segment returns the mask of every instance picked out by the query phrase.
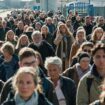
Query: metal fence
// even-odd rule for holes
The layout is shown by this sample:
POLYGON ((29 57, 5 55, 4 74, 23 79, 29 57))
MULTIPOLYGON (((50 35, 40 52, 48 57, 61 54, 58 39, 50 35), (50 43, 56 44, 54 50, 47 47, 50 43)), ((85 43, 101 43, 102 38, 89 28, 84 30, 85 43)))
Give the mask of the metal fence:
POLYGON ((105 18, 105 7, 94 7, 94 16, 104 16, 105 18))

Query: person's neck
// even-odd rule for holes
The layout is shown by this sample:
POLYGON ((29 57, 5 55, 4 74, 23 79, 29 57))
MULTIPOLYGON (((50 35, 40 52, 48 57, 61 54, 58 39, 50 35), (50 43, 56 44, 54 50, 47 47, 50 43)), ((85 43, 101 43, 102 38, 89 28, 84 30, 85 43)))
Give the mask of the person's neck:
POLYGON ((105 68, 97 68, 97 70, 99 74, 102 78, 105 78, 105 68))

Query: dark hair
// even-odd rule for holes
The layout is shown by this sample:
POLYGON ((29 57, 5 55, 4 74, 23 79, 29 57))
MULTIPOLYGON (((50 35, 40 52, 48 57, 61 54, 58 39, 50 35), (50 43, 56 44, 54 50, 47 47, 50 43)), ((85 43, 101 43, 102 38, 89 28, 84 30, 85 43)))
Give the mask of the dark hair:
POLYGON ((93 48, 92 51, 92 56, 94 56, 98 50, 103 50, 105 53, 105 44, 101 43, 97 43, 93 48))
POLYGON ((31 48, 25 47, 21 49, 19 53, 19 60, 21 61, 25 58, 27 57, 34 56, 36 57, 35 51, 31 48))
POLYGON ((78 56, 78 62, 80 62, 82 58, 86 57, 90 59, 90 57, 88 53, 86 52, 81 52, 78 56))

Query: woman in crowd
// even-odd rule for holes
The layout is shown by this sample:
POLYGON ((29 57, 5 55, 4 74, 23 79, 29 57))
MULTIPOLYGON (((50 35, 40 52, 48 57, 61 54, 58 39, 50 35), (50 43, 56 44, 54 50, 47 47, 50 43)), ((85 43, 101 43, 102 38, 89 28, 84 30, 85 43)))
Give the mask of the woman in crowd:
POLYGON ((55 90, 55 93, 57 98, 55 98, 56 105, 76 105, 75 100, 76 102, 75 98, 76 94, 76 88, 74 83, 71 79, 64 77, 60 75, 62 71, 62 61, 59 57, 55 56, 56 57, 50 57, 46 59, 45 63, 45 67, 48 71, 49 79, 53 82, 55 90))
POLYGON ((15 46, 17 42, 17 39, 15 33, 11 30, 9 30, 6 34, 5 40, 6 42, 9 41, 10 42, 15 46))
POLYGON ((39 66, 46 76, 47 76, 47 71, 44 66, 44 65, 41 54, 37 51, 35 51, 36 56, 37 60, 38 65, 37 63, 38 67, 39 66))
POLYGON ((91 36, 91 41, 95 44, 101 40, 101 36, 102 37, 104 32, 102 28, 101 27, 97 27, 93 32, 91 36))
POLYGON ((16 51, 16 54, 18 54, 18 52, 19 52, 21 48, 26 47, 28 46, 30 42, 29 41, 28 36, 24 34, 22 34, 19 38, 17 42, 16 49, 15 47, 16 51))
POLYGON ((45 25, 44 24, 41 28, 41 31, 43 39, 44 40, 51 44, 51 46, 53 42, 52 39, 52 35, 49 31, 48 27, 45 25))
POLYGON ((74 55, 75 57, 75 55, 80 47, 82 43, 86 41, 86 33, 84 29, 83 28, 79 28, 77 31, 75 40, 71 47, 71 50, 69 60, 69 65, 71 62, 74 55))
POLYGON ((42 95, 41 87, 38 82, 39 82, 38 80, 38 76, 36 72, 35 73, 35 68, 29 67, 21 67, 18 71, 14 77, 13 82, 12 84, 14 89, 15 89, 15 94, 13 100, 9 100, 5 101, 2 105, 53 105, 44 97, 43 93, 42 95))
POLYGON ((67 24, 62 23, 60 24, 59 25, 57 31, 55 41, 54 39, 54 43, 57 47, 56 48, 56 55, 62 59, 63 60, 63 64, 62 67, 63 65, 63 69, 64 71, 67 67, 68 69, 69 63, 69 56, 72 44, 74 40, 72 33, 70 32, 66 25, 67 24))
POLYGON ((0 57, 0 79, 4 81, 5 81, 15 74, 19 66, 18 61, 19 61, 18 57, 14 54, 15 50, 15 49, 12 43, 8 42, 7 42, 3 44, 1 48, 1 51, 3 55, 1 56, 0 57))
POLYGON ((76 88, 77 87, 80 79, 89 71, 90 71, 91 66, 90 63, 90 57, 88 53, 84 52, 80 52, 80 54, 79 54, 77 63, 71 67, 70 67, 63 72, 63 75, 70 78, 74 80, 76 84, 76 88))

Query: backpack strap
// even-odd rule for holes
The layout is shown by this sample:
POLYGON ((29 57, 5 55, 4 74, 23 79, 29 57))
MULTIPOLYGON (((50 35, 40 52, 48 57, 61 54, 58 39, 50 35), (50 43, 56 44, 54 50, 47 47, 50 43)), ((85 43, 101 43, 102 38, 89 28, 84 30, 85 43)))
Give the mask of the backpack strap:
POLYGON ((89 101, 90 104, 90 91, 93 79, 94 78, 87 78, 86 85, 87 83, 87 89, 89 101))

